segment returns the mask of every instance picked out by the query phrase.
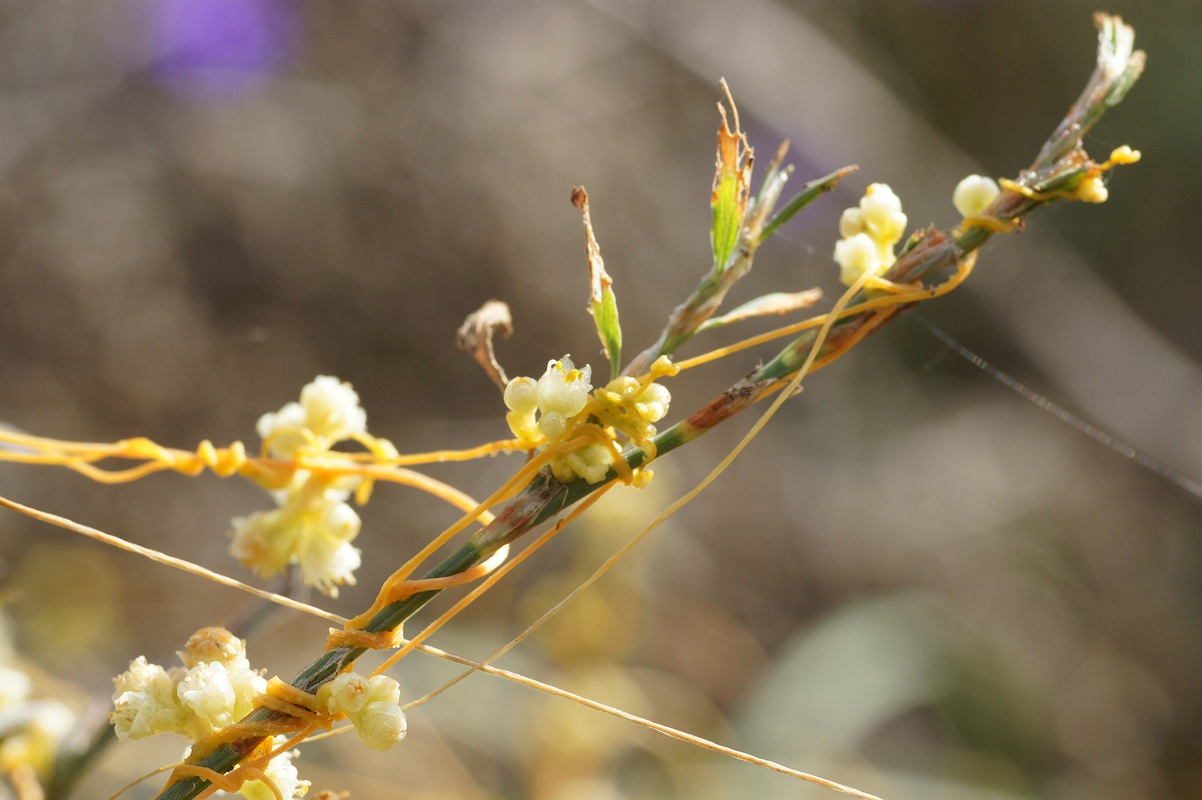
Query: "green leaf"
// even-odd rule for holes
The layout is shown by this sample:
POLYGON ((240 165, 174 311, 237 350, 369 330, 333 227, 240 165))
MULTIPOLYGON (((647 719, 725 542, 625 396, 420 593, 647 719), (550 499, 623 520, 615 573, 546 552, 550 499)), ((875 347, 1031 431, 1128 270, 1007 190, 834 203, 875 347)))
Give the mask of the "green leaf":
POLYGON ((858 169, 855 165, 842 168, 824 177, 808 183, 803 187, 802 191, 787 202, 765 225, 759 237, 761 243, 771 236, 777 229, 808 205, 820 195, 833 189, 840 180, 858 169))
POLYGON ((731 105, 734 129, 730 127, 725 107, 719 104, 722 125, 718 132, 717 162, 711 197, 712 218, 711 239, 714 259, 713 274, 718 275, 725 269, 738 242, 748 202, 752 161, 752 152, 739 125, 738 113, 724 80, 722 84, 731 105))
POLYGON ((742 216, 737 207, 737 190, 735 178, 723 178, 714 193, 712 208, 713 212, 711 236, 715 270, 720 271, 725 267, 735 246, 742 221, 742 216))
POLYGON ((582 213, 586 242, 586 250, 590 276, 589 312, 593 317, 600 341, 609 360, 611 369, 611 380, 620 373, 622 339, 615 293, 612 289, 612 280, 605 270, 604 264, 591 222, 587 193, 581 185, 573 189, 571 198, 573 203, 582 213))
POLYGON ((736 322, 756 317, 785 315, 804 308, 810 307, 822 297, 822 291, 818 288, 795 293, 771 293, 752 300, 719 317, 708 320, 698 328, 698 332, 724 326, 736 322))
POLYGON ((611 370, 611 380, 619 375, 621 368, 621 356, 622 338, 616 297, 611 284, 603 286, 600 300, 592 300, 591 310, 602 345, 609 358, 611 370))

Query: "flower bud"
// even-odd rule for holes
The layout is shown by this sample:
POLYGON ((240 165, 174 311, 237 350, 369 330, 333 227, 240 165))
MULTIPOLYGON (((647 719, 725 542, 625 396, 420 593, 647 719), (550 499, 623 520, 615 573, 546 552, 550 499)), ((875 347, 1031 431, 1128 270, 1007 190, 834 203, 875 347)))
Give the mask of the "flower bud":
POLYGON ((965 217, 981 214, 993 201, 1000 193, 1000 186, 991 178, 974 174, 966 177, 959 182, 953 193, 953 203, 957 210, 965 217))

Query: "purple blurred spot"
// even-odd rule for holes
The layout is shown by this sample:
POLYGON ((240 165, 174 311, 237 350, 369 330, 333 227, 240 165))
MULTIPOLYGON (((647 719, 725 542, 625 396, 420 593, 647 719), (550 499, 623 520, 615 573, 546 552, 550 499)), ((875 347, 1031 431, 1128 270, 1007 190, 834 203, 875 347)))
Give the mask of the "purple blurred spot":
POLYGON ((173 89, 188 94, 241 94, 259 85, 274 72, 295 48, 299 37, 299 25, 294 5, 286 0, 153 0, 151 8, 155 55, 152 69, 159 81, 173 89))

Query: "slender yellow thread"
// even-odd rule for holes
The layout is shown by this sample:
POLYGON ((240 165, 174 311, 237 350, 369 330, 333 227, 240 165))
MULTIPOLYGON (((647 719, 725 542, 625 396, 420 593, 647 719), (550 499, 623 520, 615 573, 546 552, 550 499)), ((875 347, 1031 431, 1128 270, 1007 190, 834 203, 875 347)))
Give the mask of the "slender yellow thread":
POLYGON ((556 535, 615 485, 611 482, 581 502, 566 516, 559 521, 515 557, 497 569, 476 587, 435 620, 430 623, 412 639, 407 642, 373 671, 372 676, 381 674, 414 649, 472 602, 493 586, 498 581, 556 535))

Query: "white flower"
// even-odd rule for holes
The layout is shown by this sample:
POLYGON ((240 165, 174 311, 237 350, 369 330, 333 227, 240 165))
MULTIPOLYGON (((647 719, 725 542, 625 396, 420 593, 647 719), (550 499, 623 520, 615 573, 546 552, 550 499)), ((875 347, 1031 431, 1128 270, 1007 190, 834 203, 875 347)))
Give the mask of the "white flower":
MULTIPOLYGON (((297 468, 286 485, 272 494, 280 508, 234 518, 231 522, 231 554, 262 577, 272 577, 291 564, 299 564, 304 582, 336 597, 338 584, 353 582, 353 572, 362 564, 359 551, 348 544, 360 532, 360 517, 345 503, 350 493, 361 484, 361 479, 352 475, 336 476, 297 468)), ((308 455, 336 456, 329 448, 348 439, 357 439, 378 455, 396 452, 390 443, 366 435, 366 415, 352 386, 329 376, 320 376, 302 389, 299 402, 288 403, 277 412, 264 414, 257 427, 268 454, 277 459, 293 459, 303 447, 308 455)))
POLYGON ((849 286, 866 273, 875 277, 884 273, 895 261, 893 247, 905 232, 908 217, 902 212, 901 201, 887 184, 876 183, 869 186, 858 207, 845 210, 840 220, 840 231, 842 238, 836 245, 834 258, 841 268, 840 281, 849 286))
POLYGON ((359 397, 350 384, 329 376, 318 376, 314 381, 302 389, 301 402, 306 414, 305 424, 313 433, 329 442, 340 441, 354 434, 366 432, 366 414, 359 404, 359 397))
POLYGON ((130 664, 129 669, 114 679, 115 690, 113 694, 114 708, 110 718, 119 740, 140 739, 156 733, 177 731, 181 729, 185 716, 178 703, 175 693, 175 682, 162 666, 148 663, 144 657, 140 656, 130 664))
POLYGON ((128 670, 114 679, 115 690, 114 697, 127 692, 135 692, 149 694, 164 702, 174 698, 174 681, 164 668, 156 664, 148 663, 144 656, 140 656, 131 662, 128 670))
POLYGON ((405 737, 407 729, 406 718, 399 706, 400 694, 399 685, 394 679, 378 674, 370 679, 371 686, 366 704, 360 711, 347 715, 352 721, 361 740, 370 748, 381 751, 389 749, 405 737))
POLYGON ((953 194, 953 203, 956 208, 963 216, 967 217, 981 214, 993 201, 1000 193, 1000 186, 991 178, 974 174, 966 177, 957 184, 953 194))
POLYGON ((587 403, 592 386, 589 382, 591 375, 591 367, 587 365, 581 370, 576 370, 571 360, 566 355, 563 359, 550 361, 546 371, 539 379, 536 387, 540 416, 537 425, 547 439, 554 441, 563 437, 566 432, 568 420, 582 410, 587 403))
POLYGON ((235 702, 232 714, 234 721, 240 720, 254 710, 256 696, 265 692, 268 684, 259 671, 250 669, 248 665, 245 669, 229 670, 229 676, 230 684, 234 692, 235 702))
POLYGON ((110 719, 120 740, 139 739, 156 733, 173 732, 182 734, 195 741, 215 729, 237 721, 254 709, 254 696, 266 690, 266 680, 251 668, 245 656, 244 644, 226 630, 208 627, 194 635, 179 656, 189 666, 168 671, 140 656, 132 662, 128 670, 115 678, 114 707, 110 719), (225 659, 228 665, 220 660, 198 661, 205 653, 225 659))
MULTIPOLYGON (((535 446, 560 442, 571 435, 570 423, 588 407, 589 421, 611 434, 615 430, 641 446, 656 434, 654 423, 666 416, 672 396, 666 387, 627 376, 618 377, 592 395, 591 366, 577 370, 570 358, 549 361, 544 374, 536 381, 529 378, 517 378, 509 383, 505 392, 505 404, 511 409, 506 418, 512 430, 524 443, 535 446)), ((612 446, 595 441, 568 452, 555 455, 549 465, 553 476, 562 483, 582 478, 593 484, 602 481, 612 467, 614 456, 612 446)), ((679 370, 664 356, 653 363, 652 376, 675 375, 679 370)))
POLYGON ((355 585, 354 571, 361 565, 361 551, 348 543, 320 533, 304 537, 298 548, 297 556, 304 583, 317 588, 324 593, 332 597, 338 597, 338 586, 344 583, 355 585))
POLYGON ((549 361, 546 372, 538 379, 536 388, 539 409, 545 415, 549 412, 556 412, 566 417, 571 417, 580 412, 587 402, 592 387, 589 381, 591 377, 591 366, 587 365, 578 371, 569 357, 565 356, 561 359, 549 361))
POLYGON ((382 675, 366 678, 349 671, 340 675, 321 687, 317 692, 318 699, 330 714, 343 713, 350 720, 360 738, 368 747, 378 750, 387 750, 403 739, 407 731, 406 717, 399 706, 400 694, 399 684, 393 679, 382 675))
POLYGON ((372 685, 369 680, 354 672, 344 672, 319 688, 318 699, 325 706, 326 712, 330 714, 358 712, 367 704, 372 685))
POLYGON ((340 488, 314 488, 308 472, 300 471, 286 490, 275 494, 282 507, 272 511, 258 512, 231 520, 231 555, 263 577, 272 577, 291 563, 299 564, 305 585, 315 586, 328 595, 337 596, 337 584, 354 583, 353 573, 361 564, 360 551, 349 544, 359 533, 362 520, 346 501, 348 492, 340 488))
POLYGON ((569 420, 585 408, 592 390, 590 365, 578 371, 569 357, 565 356, 561 359, 549 361, 546 371, 537 381, 528 377, 519 377, 510 381, 505 390, 504 401, 509 409, 506 420, 514 434, 526 444, 536 446, 547 441, 556 442, 567 433, 569 420))
POLYGON ((186 714, 174 703, 165 703, 148 692, 127 691, 114 698, 114 708, 109 717, 119 741, 135 740, 159 733, 182 731, 186 714))
POLYGON ((257 422, 256 429, 261 439, 266 442, 269 454, 277 458, 291 458, 296 450, 307 442, 304 435, 305 423, 305 410, 299 403, 291 402, 281 408, 279 412, 270 412, 263 415, 257 422))
POLYGON ((851 286, 865 273, 875 276, 881 275, 887 266, 882 258, 875 242, 865 233, 858 233, 848 238, 842 239, 835 244, 834 259, 840 266, 840 280, 844 285, 851 286))
POLYGON ((236 721, 233 714, 236 701, 236 697, 228 671, 220 662, 209 662, 200 664, 188 670, 177 685, 177 695, 182 705, 196 717, 211 728, 219 728, 236 721))
POLYGON ((321 510, 317 525, 319 530, 325 535, 339 541, 350 541, 358 535, 361 527, 361 521, 358 515, 349 504, 340 500, 332 501, 331 497, 327 496, 326 501, 321 510))
POLYGON ((303 531, 292 515, 287 514, 281 509, 276 510, 255 512, 249 515, 236 517, 231 520, 231 537, 230 553, 245 566, 252 569, 262 577, 269 578, 279 573, 293 560, 297 543, 303 531))
POLYGON ((312 437, 320 450, 335 443, 366 432, 366 412, 360 407, 358 396, 350 384, 329 376, 320 376, 302 389, 300 402, 288 403, 277 412, 263 415, 257 423, 258 434, 267 443, 269 453, 276 458, 286 459, 294 456, 296 451, 312 437))
POLYGON ((876 183, 870 185, 860 203, 862 228, 876 243, 891 245, 899 241, 905 231, 907 217, 902 211, 901 201, 887 184, 876 183))

